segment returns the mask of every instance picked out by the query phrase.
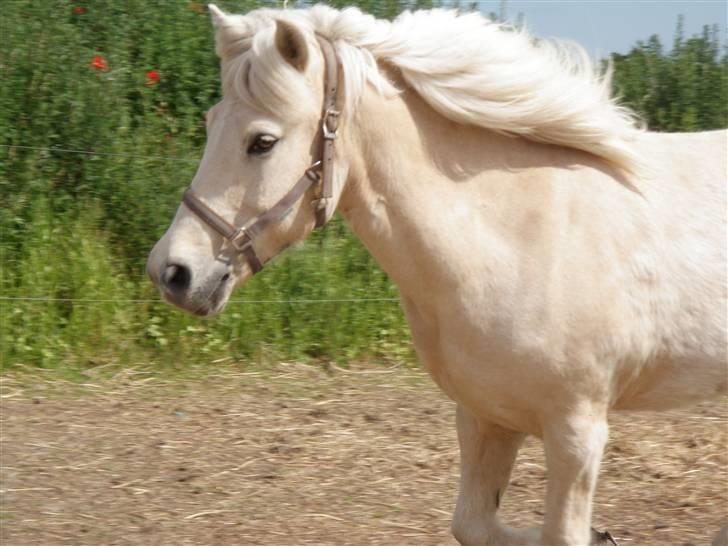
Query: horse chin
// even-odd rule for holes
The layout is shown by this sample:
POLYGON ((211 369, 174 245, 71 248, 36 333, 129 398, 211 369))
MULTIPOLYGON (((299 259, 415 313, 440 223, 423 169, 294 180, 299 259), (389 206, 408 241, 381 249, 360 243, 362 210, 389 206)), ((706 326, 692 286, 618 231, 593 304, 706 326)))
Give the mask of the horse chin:
POLYGON ((207 318, 211 318, 221 313, 226 306, 227 300, 223 300, 225 301, 217 302, 211 301, 203 303, 202 305, 197 308, 190 311, 193 315, 200 317, 207 318))
POLYGON ((222 312, 228 302, 234 286, 234 283, 229 281, 222 281, 219 284, 205 300, 202 305, 193 311, 193 314, 204 317, 213 317, 222 312))
POLYGON ((186 312, 199 317, 209 318, 217 315, 223 311, 229 299, 234 287, 234 283, 229 280, 222 280, 217 285, 205 290, 199 290, 188 297, 183 297, 179 298, 163 290, 162 294, 165 300, 170 303, 186 312))

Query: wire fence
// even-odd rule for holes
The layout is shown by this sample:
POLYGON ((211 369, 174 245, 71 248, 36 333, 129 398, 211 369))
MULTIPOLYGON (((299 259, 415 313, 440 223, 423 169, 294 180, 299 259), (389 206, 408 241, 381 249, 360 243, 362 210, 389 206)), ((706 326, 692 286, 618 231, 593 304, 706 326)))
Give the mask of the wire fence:
MULTIPOLYGON (((9 301, 43 303, 78 303, 82 304, 109 303, 167 304, 162 299, 87 299, 40 297, 4 297, 0 296, 0 301, 9 301)), ((230 300, 227 304, 319 304, 342 303, 366 303, 399 302, 400 298, 342 298, 338 299, 301 299, 279 300, 230 300)))
POLYGON ((193 163, 198 163, 200 159, 196 159, 168 156, 149 156, 108 152, 91 151, 52 147, 44 147, 24 145, 16 145, 0 144, 0 148, 9 148, 48 152, 59 153, 64 153, 84 155, 89 155, 135 159, 158 161, 160 160, 193 163))
MULTIPOLYGON (((44 296, 0 296, 0 301, 9 302, 40 303, 104 304, 108 303, 121 304, 135 304, 168 305, 163 299, 123 299, 59 298, 44 296)), ((53 153, 63 153, 83 155, 88 155, 162 161, 170 161, 196 163, 200 160, 170 156, 149 156, 98 151, 81 150, 65 148, 7 144, 0 144, 0 148, 29 150, 53 153)), ((332 299, 295 299, 273 300, 229 300, 228 305, 269 304, 289 304, 293 305, 332 304, 344 303, 351 304, 380 303, 400 303, 400 298, 336 298, 332 299)))

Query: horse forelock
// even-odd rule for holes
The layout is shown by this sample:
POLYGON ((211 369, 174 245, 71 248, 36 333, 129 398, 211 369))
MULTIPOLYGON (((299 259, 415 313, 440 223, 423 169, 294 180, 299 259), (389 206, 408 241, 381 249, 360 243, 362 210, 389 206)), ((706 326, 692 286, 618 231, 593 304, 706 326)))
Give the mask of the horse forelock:
POLYGON ((341 99, 344 116, 352 115, 368 81, 380 92, 386 94, 397 92, 379 72, 376 61, 371 52, 348 41, 343 30, 351 27, 347 22, 354 11, 358 18, 375 20, 356 9, 335 10, 326 6, 317 6, 308 10, 279 10, 261 9, 244 16, 231 16, 225 27, 217 30, 216 49, 222 61, 222 81, 224 94, 246 103, 258 110, 266 112, 290 112, 293 116, 308 93, 302 81, 277 52, 274 44, 275 22, 282 19, 295 24, 304 34, 310 47, 317 48, 316 34, 329 39, 334 45, 343 69, 344 84, 341 99))
POLYGON ((421 96, 434 110, 448 119, 534 140, 589 152, 628 172, 638 170, 639 162, 631 150, 631 141, 641 130, 634 113, 618 105, 610 92, 611 69, 601 74, 583 48, 570 42, 536 40, 524 30, 513 29, 490 21, 479 14, 440 9, 403 13, 393 21, 379 20, 354 8, 339 10, 319 5, 305 10, 258 10, 230 21, 239 27, 225 30, 233 45, 225 44, 225 35, 218 29, 218 52, 238 52, 223 59, 223 84, 225 93, 233 93, 263 111, 278 111, 301 103, 304 86, 276 52, 273 42, 275 20, 284 19, 296 25, 304 32, 310 45, 316 48, 315 33, 324 36, 334 44, 343 68, 345 115, 351 115, 369 83, 382 94, 397 92, 378 68, 377 61, 383 61, 399 70, 403 81, 421 96))
MULTIPOLYGON (((295 70, 282 60, 273 44, 275 31, 274 19, 257 16, 257 25, 252 27, 252 31, 248 36, 236 38, 234 54, 226 57, 222 57, 222 82, 224 95, 240 101, 259 111, 271 113, 287 112, 289 117, 298 115, 300 102, 308 99, 313 100, 310 89, 301 78, 295 77, 295 70)), ((225 45, 218 44, 218 51, 225 49, 225 45)))

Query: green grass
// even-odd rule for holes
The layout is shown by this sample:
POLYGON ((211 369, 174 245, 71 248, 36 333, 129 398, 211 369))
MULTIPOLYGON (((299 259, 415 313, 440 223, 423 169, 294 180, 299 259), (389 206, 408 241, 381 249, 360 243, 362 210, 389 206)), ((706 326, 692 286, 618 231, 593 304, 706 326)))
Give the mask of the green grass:
MULTIPOLYGON (((80 2, 12 0, 4 5, 0 65, 3 75, 0 99, 0 253, 0 296, 6 298, 49 297, 56 301, 0 300, 0 366, 4 369, 23 366, 80 370, 109 363, 177 369, 229 356, 239 360, 328 358, 344 362, 355 357, 411 360, 410 338, 398 304, 392 301, 295 303, 300 300, 396 298, 398 293, 339 219, 299 248, 290 250, 236 294, 224 314, 213 320, 198 320, 163 304, 143 272, 147 253, 170 222, 185 187, 192 178, 204 144, 203 114, 219 97, 219 69, 214 50, 212 30, 206 8, 197 2, 98 1, 80 2), (95 70, 90 64, 97 54, 107 62, 108 70, 95 70), (161 76, 159 84, 146 85, 146 72, 156 70, 161 76), (80 150, 86 154, 33 148, 80 150)), ((258 4, 254 2, 221 2, 229 11, 244 11, 258 4)))
POLYGON ((3 296, 13 298, 32 297, 51 298, 56 301, 3 301, 0 310, 2 325, 2 361, 5 368, 17 365, 81 369, 113 362, 122 365, 149 364, 160 367, 177 368, 226 356, 246 360, 268 357, 301 359, 330 358, 343 362, 360 356, 410 360, 409 337, 397 301, 335 301, 347 299, 397 298, 397 291, 371 262, 367 254, 338 220, 303 247, 293 249, 235 295, 224 314, 213 320, 199 320, 162 304, 140 266, 136 274, 127 272, 127 257, 116 252, 112 234, 99 227, 103 222, 103 208, 90 202, 75 215, 52 213, 46 199, 35 202, 28 226, 27 240, 12 262, 3 261, 2 276, 3 296))
MULTIPOLYGON (((250 361, 273 359, 331 359, 343 362, 356 358, 413 360, 409 334, 398 303, 389 301, 300 303, 304 300, 376 299, 398 297, 396 290, 339 218, 300 247, 290 250, 235 295, 224 314, 213 320, 199 320, 164 305, 143 272, 147 254, 171 221, 183 191, 193 177, 205 141, 203 113, 219 99, 219 70, 209 17, 202 1, 94 0, 74 2, 55 0, 10 0, 3 3, 0 33, 0 296, 0 370, 33 367, 81 371, 106 364, 176 370, 222 358, 250 361), (99 71, 90 65, 95 56, 102 56, 109 69, 99 71), (146 79, 149 70, 158 71, 161 81, 149 85, 146 79), (45 302, 15 298, 52 298, 45 302)), ((682 41, 673 53, 664 53, 654 40, 617 59, 615 81, 629 102, 671 130, 726 125, 727 55, 718 58, 717 35, 706 30, 703 35, 682 41)), ((352 2, 379 16, 391 17, 407 6, 429 7, 433 1, 366 0, 352 2)), ((226 10, 240 13, 265 2, 228 0, 219 4, 226 10)))

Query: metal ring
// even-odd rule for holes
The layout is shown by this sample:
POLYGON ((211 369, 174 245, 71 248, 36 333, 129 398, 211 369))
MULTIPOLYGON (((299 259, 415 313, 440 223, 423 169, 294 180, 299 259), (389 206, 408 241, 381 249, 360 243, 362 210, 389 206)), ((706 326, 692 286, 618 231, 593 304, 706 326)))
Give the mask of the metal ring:
POLYGON ((247 232, 245 227, 240 227, 235 233, 229 240, 231 244, 238 252, 242 252, 248 247, 252 245, 252 240, 247 232), (239 240, 244 238, 245 240, 241 245, 239 240))
POLYGON ((323 135, 325 139, 329 140, 333 140, 336 138, 338 129, 338 117, 341 112, 332 108, 327 108, 324 114, 322 125, 323 135), (329 121, 333 119, 334 128, 332 130, 329 126, 329 121))

